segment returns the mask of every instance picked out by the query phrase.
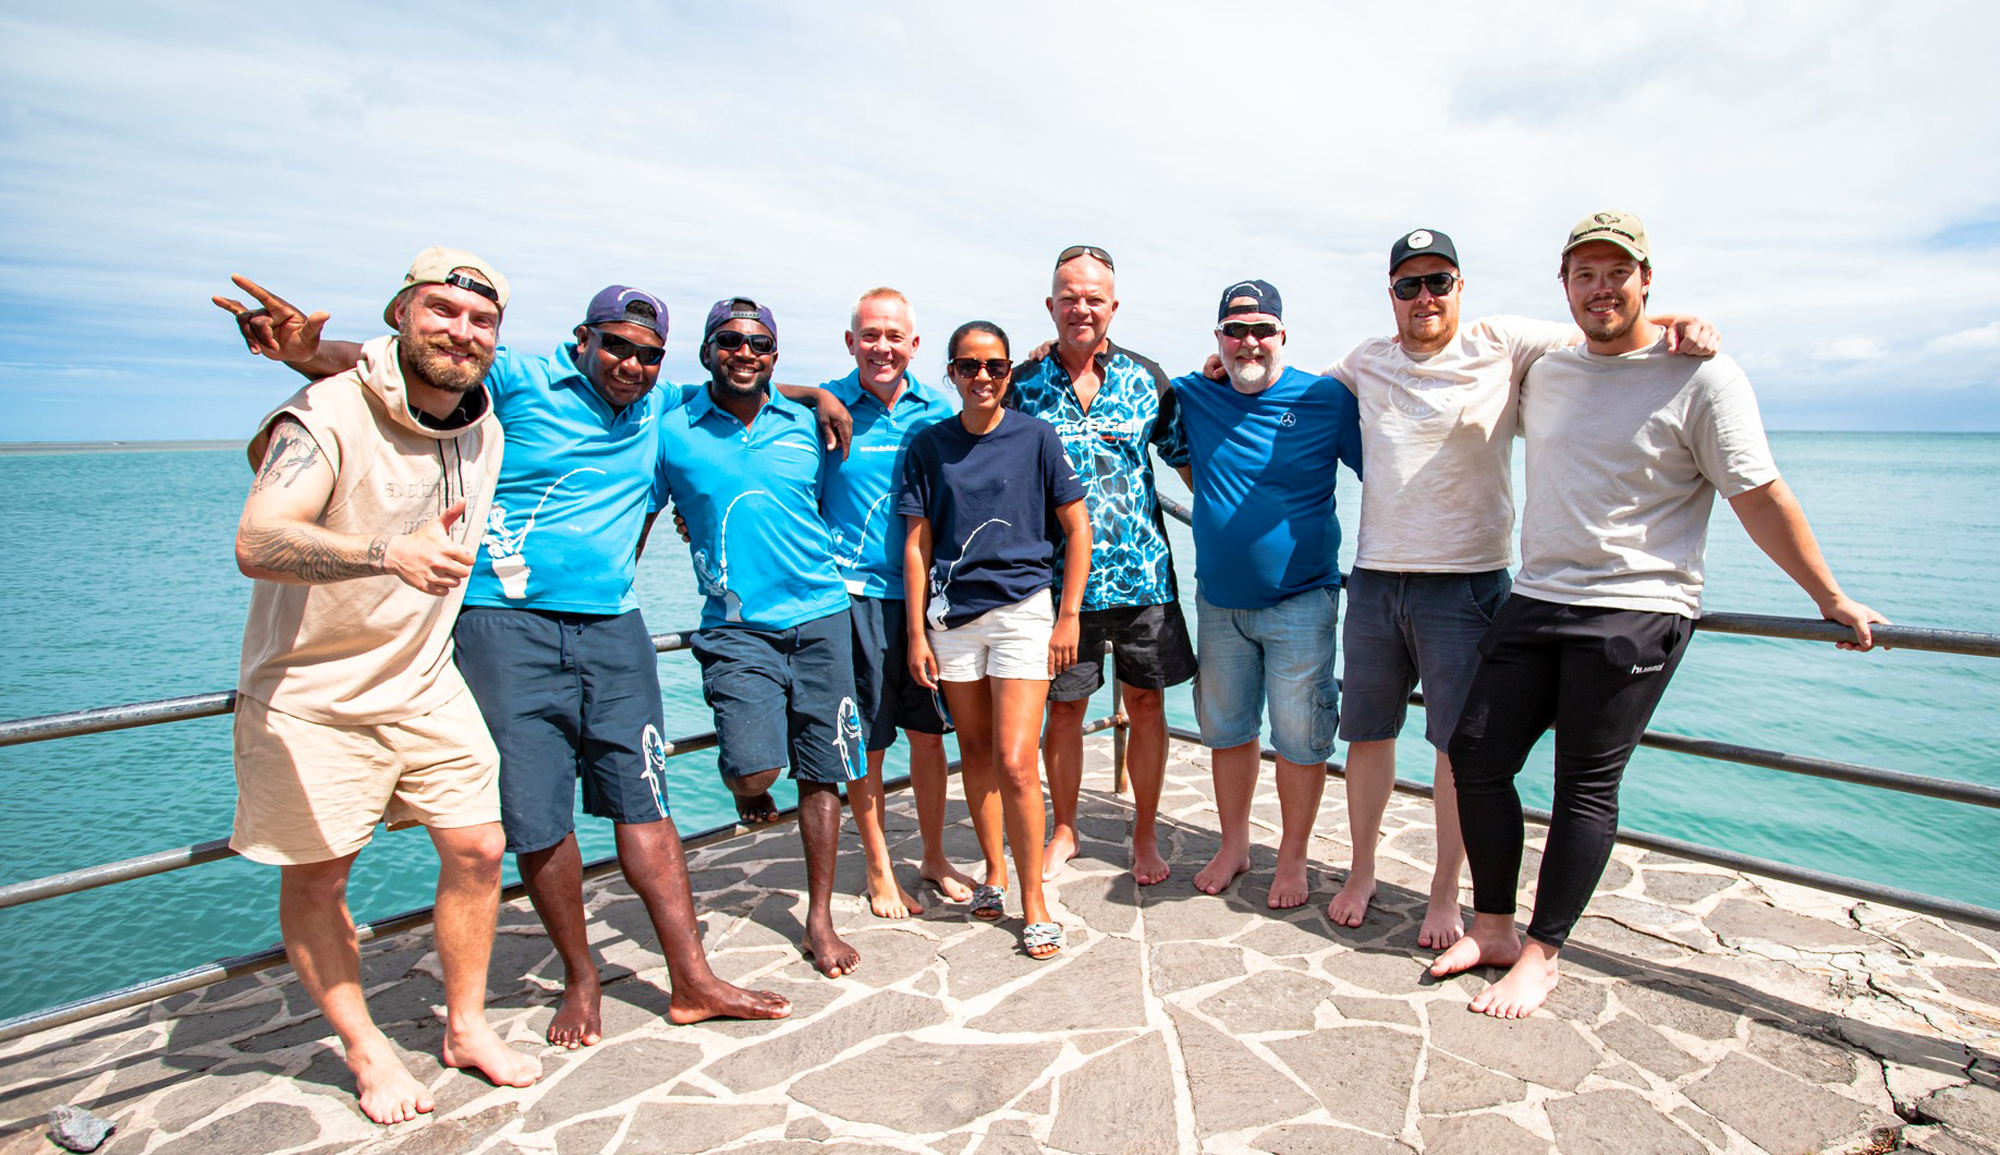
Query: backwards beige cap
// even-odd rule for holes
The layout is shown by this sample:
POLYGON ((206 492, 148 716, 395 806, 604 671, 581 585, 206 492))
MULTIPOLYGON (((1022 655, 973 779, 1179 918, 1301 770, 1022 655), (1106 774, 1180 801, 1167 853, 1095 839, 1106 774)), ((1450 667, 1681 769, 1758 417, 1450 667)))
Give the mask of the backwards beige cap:
POLYGON ((466 251, 433 246, 420 252, 411 265, 401 285, 385 307, 383 320, 393 328, 397 325, 394 316, 396 303, 410 287, 427 284, 451 284, 486 297, 503 311, 509 299, 509 285, 504 276, 478 256, 466 251))
POLYGON ((1649 246, 1643 223, 1633 214, 1617 211, 1603 211, 1586 216, 1573 227, 1562 250, 1564 255, 1583 244, 1595 241, 1604 241, 1618 246, 1643 263, 1650 263, 1649 246))

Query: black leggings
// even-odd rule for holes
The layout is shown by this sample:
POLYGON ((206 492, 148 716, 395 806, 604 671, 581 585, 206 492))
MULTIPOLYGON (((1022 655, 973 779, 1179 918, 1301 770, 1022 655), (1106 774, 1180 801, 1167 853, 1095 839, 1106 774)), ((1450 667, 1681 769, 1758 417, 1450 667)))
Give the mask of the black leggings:
POLYGON ((1556 729, 1552 811, 1529 936, 1560 949, 1596 887, 1612 849, 1618 816, 1618 788, 1622 772, 1686 648, 1694 622, 1677 614, 1555 604, 1517 593, 1510 595, 1480 645, 1482 659, 1448 750, 1458 796, 1459 817, 1473 882, 1476 913, 1513 914, 1524 839, 1522 808, 1514 782, 1533 746, 1551 723, 1556 729))

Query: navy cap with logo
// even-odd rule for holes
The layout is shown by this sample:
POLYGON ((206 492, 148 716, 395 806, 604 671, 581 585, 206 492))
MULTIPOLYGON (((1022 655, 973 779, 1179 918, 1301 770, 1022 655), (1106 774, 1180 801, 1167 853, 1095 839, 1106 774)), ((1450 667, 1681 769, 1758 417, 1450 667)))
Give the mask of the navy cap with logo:
POLYGON ((750 320, 758 322, 775 338, 776 334, 775 320, 771 310, 746 297, 736 297, 719 300, 713 305, 707 316, 703 333, 704 346, 717 330, 732 320, 750 320))
POLYGON ((1218 321, 1237 314, 1265 314, 1282 321, 1282 302, 1279 292, 1267 282, 1260 279, 1252 279, 1234 283, 1223 291, 1218 308, 1218 321), (1231 304, 1245 298, 1249 299, 1239 304, 1231 304))
POLYGON ((667 337, 669 320, 667 307, 660 300, 638 289, 620 285, 610 285, 598 292, 590 302, 582 324, 589 326, 611 323, 628 323, 638 325, 655 333, 664 341, 667 337))
POLYGON ((1419 228, 1398 239, 1392 247, 1389 268, 1391 276, 1405 262, 1417 256, 1430 255, 1441 256, 1450 262, 1454 268, 1459 268, 1459 260, 1451 238, 1440 231, 1419 228))

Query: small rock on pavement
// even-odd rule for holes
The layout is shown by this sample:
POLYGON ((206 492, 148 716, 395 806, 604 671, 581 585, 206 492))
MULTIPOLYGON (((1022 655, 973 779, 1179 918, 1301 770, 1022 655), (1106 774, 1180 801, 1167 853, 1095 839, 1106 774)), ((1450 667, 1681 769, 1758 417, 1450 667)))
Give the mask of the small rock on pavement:
POLYGON ((86 1110, 72 1105, 60 1105, 50 1111, 51 1138, 62 1147, 73 1152, 94 1152, 115 1128, 115 1124, 98 1117, 86 1110))

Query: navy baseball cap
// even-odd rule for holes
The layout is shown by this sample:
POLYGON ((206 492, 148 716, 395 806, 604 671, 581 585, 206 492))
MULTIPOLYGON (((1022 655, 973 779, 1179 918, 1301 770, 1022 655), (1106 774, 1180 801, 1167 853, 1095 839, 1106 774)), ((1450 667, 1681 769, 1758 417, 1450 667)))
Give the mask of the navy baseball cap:
POLYGON ((1267 282, 1260 279, 1252 279, 1234 283, 1223 291, 1218 308, 1218 322, 1231 315, 1252 313, 1265 314, 1282 321, 1282 302, 1279 292, 1267 282), (1242 298, 1250 298, 1255 304, 1241 304, 1232 306, 1231 302, 1242 298))
POLYGON ((764 326, 775 339, 776 335, 775 319, 771 310, 746 297, 736 297, 719 300, 713 305, 707 316, 703 333, 704 346, 716 330, 732 320, 753 320, 764 326))
POLYGON ((655 333, 664 341, 668 333, 669 317, 667 307, 655 297, 640 290, 623 285, 611 285, 601 290, 591 299, 582 324, 589 326, 610 323, 628 323, 638 325, 655 333))
POLYGON ((1456 268, 1461 266, 1451 238, 1440 231, 1419 228, 1398 239, 1392 247, 1389 268, 1391 276, 1405 262, 1414 257, 1426 255, 1437 255, 1446 259, 1456 268))

